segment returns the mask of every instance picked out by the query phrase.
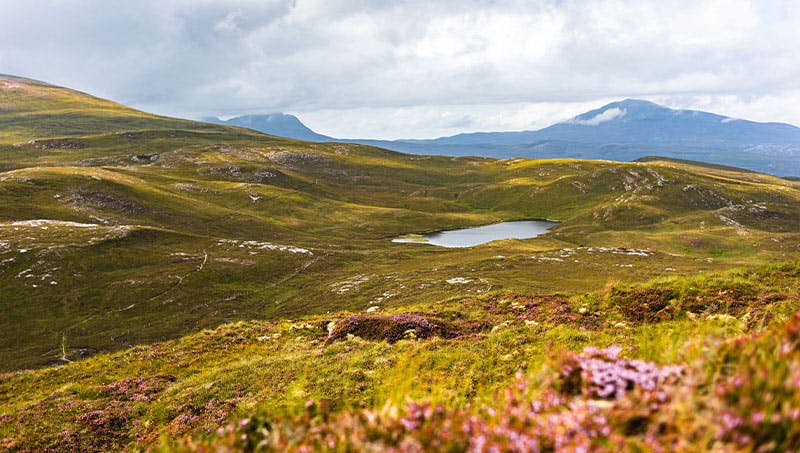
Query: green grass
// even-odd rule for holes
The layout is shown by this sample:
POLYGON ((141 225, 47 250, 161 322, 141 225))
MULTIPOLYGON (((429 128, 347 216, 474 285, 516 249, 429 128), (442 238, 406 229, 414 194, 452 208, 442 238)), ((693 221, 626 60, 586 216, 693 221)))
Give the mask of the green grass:
POLYGON ((341 322, 349 313, 339 312, 287 321, 253 321, 230 324, 164 343, 137 347, 110 355, 101 355, 61 367, 5 374, 0 381, 0 411, 8 421, 0 435, 34 448, 56 448, 73 438, 78 449, 91 448, 92 431, 77 420, 82 414, 116 407, 129 420, 114 431, 116 445, 152 446, 163 435, 201 435, 228 419, 262 413, 274 418, 301 413, 306 400, 327 401, 332 411, 403 405, 408 398, 454 406, 492 402, 497 392, 511 382, 519 369, 530 375, 533 382, 541 382, 553 359, 588 345, 605 346, 617 343, 625 348, 627 356, 663 363, 690 365, 704 359, 725 339, 762 329, 764 325, 779 324, 800 308, 799 263, 696 277, 676 277, 633 286, 617 286, 564 298, 504 292, 459 297, 381 311, 381 316, 412 312, 449 322, 462 330, 463 337, 402 340, 396 343, 352 337, 325 345, 327 322, 341 322), (109 395, 107 385, 134 378, 156 380, 169 375, 169 381, 137 401, 109 395), (647 299, 654 308, 651 289, 673 289, 674 295, 656 317, 640 319, 627 310, 647 299), (693 312, 685 308, 701 301, 704 307, 693 312), (553 309, 564 302, 568 311, 553 309))
POLYGON ((402 404, 406 398, 427 399, 450 405, 490 402, 521 368, 533 376, 550 362, 554 351, 576 351, 587 345, 622 344, 631 356, 668 364, 700 360, 722 339, 760 329, 765 322, 784 319, 797 309, 797 264, 769 267, 770 263, 795 262, 800 250, 800 183, 755 173, 677 161, 627 163, 573 160, 503 160, 406 155, 367 146, 299 142, 246 130, 155 116, 74 91, 30 81, 0 78, 0 305, 0 371, 0 414, 0 436, 25 448, 60 448, 58 442, 76 442, 80 449, 159 445, 159 436, 200 435, 236 417, 262 412, 275 417, 300 413, 306 399, 329 400, 335 410, 402 404), (352 337, 325 345, 324 321, 358 315, 375 306, 378 314, 414 314, 461 329, 462 336, 390 343, 352 337), (537 239, 498 241, 468 249, 446 249, 424 244, 391 243, 396 236, 518 219, 552 219, 562 224, 537 239), (153 387, 150 401, 123 402, 112 430, 91 440, 82 415, 119 400, 106 384, 139 377, 153 387), (539 298, 544 306, 535 313, 518 314, 512 303, 539 298))
POLYGON ((0 222, 49 219, 113 226, 132 226, 128 234, 104 240, 106 227, 71 234, 69 228, 0 228, 0 288, 8 315, 0 321, 0 328, 9 333, 0 343, 0 369, 56 364, 65 343, 69 358, 178 336, 235 320, 283 318, 343 309, 360 310, 375 304, 397 307, 445 297, 455 289, 476 293, 498 289, 575 293, 598 287, 609 281, 634 282, 664 275, 706 272, 740 265, 792 259, 800 243, 800 184, 772 177, 674 162, 632 163, 590 162, 566 159, 537 161, 411 156, 364 146, 297 142, 238 129, 160 118, 79 93, 47 85, 15 81, 17 88, 4 90, 14 108, 0 112, 1 130, 14 130, 39 144, 0 145, 0 166, 11 169, 0 174, 0 222), (550 218, 563 223, 551 233, 535 239, 502 241, 466 250, 448 250, 425 245, 389 243, 394 236, 507 220, 550 218), (309 249, 314 255, 247 249, 219 241, 257 241, 309 249), (61 119, 74 133, 46 125, 29 117, 44 112, 61 119), (587 247, 649 249, 646 257, 607 252, 590 252, 587 247), (346 292, 334 289, 353 279, 366 280, 346 292), (65 116, 63 110, 77 109, 95 120, 65 116), (472 281, 457 288, 444 282, 457 276, 472 281), (132 116, 148 123, 123 123, 132 116))

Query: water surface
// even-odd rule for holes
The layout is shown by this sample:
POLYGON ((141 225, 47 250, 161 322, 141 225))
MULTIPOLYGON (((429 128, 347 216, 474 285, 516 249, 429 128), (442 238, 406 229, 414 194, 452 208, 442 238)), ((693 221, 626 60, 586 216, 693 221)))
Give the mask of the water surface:
POLYGON ((504 222, 490 225, 435 232, 422 235, 407 235, 393 239, 393 242, 420 243, 452 248, 462 248, 475 246, 497 240, 513 238, 520 239, 532 238, 545 233, 560 223, 548 221, 535 220, 531 221, 518 221, 504 222))

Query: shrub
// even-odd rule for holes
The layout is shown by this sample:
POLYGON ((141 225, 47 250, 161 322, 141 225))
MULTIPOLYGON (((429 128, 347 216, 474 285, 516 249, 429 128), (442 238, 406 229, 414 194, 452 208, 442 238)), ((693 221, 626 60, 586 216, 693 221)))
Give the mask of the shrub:
MULTIPOLYGON (((681 374, 675 367, 659 367, 651 363, 617 358, 618 347, 601 350, 589 348, 583 353, 570 356, 562 365, 560 388, 574 390, 559 392, 554 386, 537 395, 530 394, 528 382, 520 373, 514 383, 505 389, 497 404, 449 408, 425 402, 410 402, 401 410, 388 406, 378 410, 371 409, 353 410, 333 415, 313 402, 307 403, 307 412, 301 416, 268 422, 262 419, 246 419, 221 428, 212 439, 182 439, 180 447, 192 450, 213 451, 232 449, 261 449, 271 451, 394 451, 411 452, 434 451, 498 451, 521 452, 554 451, 593 451, 620 447, 626 444, 625 434, 611 424, 615 404, 602 399, 613 397, 621 399, 631 390, 650 397, 642 400, 667 400, 666 396, 658 397, 662 384, 681 374), (574 376, 576 372, 582 376, 575 384, 574 376), (611 381, 613 389, 606 388, 611 381)), ((648 402, 643 405, 648 415, 659 407, 648 402)))

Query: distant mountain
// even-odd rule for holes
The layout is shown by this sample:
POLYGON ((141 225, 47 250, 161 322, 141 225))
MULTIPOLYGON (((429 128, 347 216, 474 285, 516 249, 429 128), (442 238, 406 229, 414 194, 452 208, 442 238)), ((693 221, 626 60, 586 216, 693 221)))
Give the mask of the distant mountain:
POLYGON ((455 136, 425 141, 414 141, 418 143, 520 145, 546 141, 561 141, 604 144, 632 144, 648 146, 653 145, 670 145, 707 147, 757 145, 768 143, 800 145, 800 128, 780 123, 760 123, 736 119, 700 111, 670 109, 648 101, 628 99, 620 102, 615 102, 577 116, 572 119, 536 131, 459 134, 455 136))
POLYGON ((783 176, 800 176, 800 128, 788 124, 753 122, 695 110, 675 110, 648 101, 627 99, 579 115, 569 120, 538 130, 511 132, 484 132, 468 133, 428 140, 406 139, 396 140, 338 139, 313 132, 292 115, 278 114, 241 116, 219 123, 246 127, 270 134, 311 141, 337 141, 370 145, 407 153, 451 155, 456 156, 474 155, 501 158, 557 158, 562 157, 627 161, 653 155, 733 166, 783 176))
POLYGON ((221 120, 218 118, 206 118, 205 121, 221 124, 244 127, 252 129, 269 134, 301 140, 322 142, 336 140, 330 137, 316 133, 303 124, 296 116, 282 113, 269 113, 271 114, 248 115, 231 118, 227 120, 221 120))
POLYGON ((653 155, 727 165, 784 176, 800 176, 800 128, 788 124, 752 122, 700 111, 671 109, 648 101, 629 99, 613 103, 539 130, 512 132, 487 132, 469 133, 429 140, 407 140, 385 141, 354 140, 355 142, 369 144, 403 152, 454 155, 478 155, 492 157, 556 158, 561 157, 630 161, 646 155, 653 155))

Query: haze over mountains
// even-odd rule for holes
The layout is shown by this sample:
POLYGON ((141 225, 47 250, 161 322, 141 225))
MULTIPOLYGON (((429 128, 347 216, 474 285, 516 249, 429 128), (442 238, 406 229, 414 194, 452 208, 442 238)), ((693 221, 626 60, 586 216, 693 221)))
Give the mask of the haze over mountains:
POLYGON ((381 140, 334 138, 313 132, 292 115, 278 114, 244 116, 217 122, 251 128, 266 133, 311 141, 338 141, 373 145, 397 151, 420 154, 473 155, 492 157, 556 158, 561 157, 631 161, 644 156, 655 155, 735 166, 782 176, 800 176, 800 128, 785 123, 760 123, 694 110, 674 110, 648 101, 627 99, 581 114, 569 120, 538 130, 511 132, 477 132, 426 140, 405 139, 399 140, 381 140))

